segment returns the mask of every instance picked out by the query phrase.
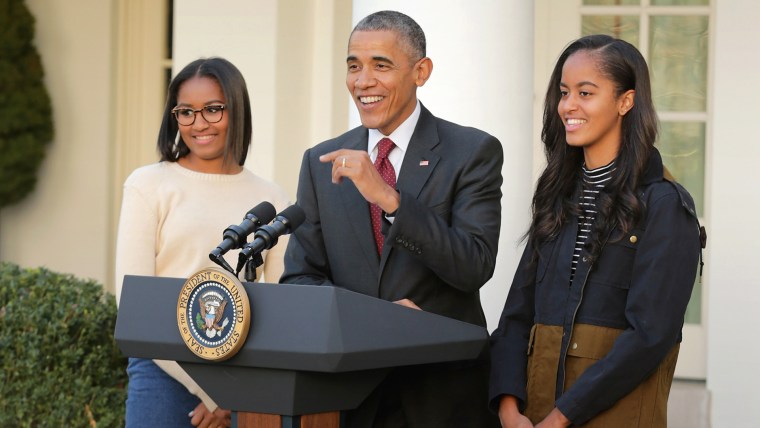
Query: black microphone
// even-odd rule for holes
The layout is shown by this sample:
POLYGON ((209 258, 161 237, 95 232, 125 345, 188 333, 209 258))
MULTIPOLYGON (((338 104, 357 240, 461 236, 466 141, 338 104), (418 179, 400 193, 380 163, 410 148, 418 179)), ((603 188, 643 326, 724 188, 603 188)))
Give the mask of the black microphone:
POLYGON ((247 236, 263 225, 269 223, 275 216, 276 211, 274 207, 270 202, 264 201, 259 204, 247 212, 245 217, 239 225, 230 225, 223 233, 223 241, 209 254, 209 258, 213 261, 231 272, 231 268, 227 265, 222 256, 224 254, 230 250, 240 248, 246 243, 247 236))
POLYGON ((271 225, 265 225, 260 227, 254 234, 254 238, 251 242, 244 246, 240 252, 237 268, 237 273, 243 268, 247 260, 253 255, 269 249, 276 245, 281 235, 291 233, 305 221, 305 215, 302 209, 296 205, 291 205, 277 215, 271 225))

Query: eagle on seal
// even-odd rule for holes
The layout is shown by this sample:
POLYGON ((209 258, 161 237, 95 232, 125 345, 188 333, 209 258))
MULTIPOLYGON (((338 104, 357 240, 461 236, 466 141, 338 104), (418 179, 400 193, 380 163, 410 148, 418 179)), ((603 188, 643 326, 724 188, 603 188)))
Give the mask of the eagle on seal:
POLYGON ((227 300, 224 299, 216 293, 212 292, 203 296, 198 300, 201 318, 203 319, 207 337, 211 338, 217 335, 221 336, 221 332, 228 322, 226 319, 221 326, 219 324, 224 314, 224 310, 227 304, 227 300))

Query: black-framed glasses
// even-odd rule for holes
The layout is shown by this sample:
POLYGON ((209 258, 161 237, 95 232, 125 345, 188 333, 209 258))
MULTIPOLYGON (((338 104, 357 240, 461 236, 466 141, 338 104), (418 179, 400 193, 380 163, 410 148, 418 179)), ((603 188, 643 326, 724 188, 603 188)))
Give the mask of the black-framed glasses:
POLYGON ((212 105, 209 105, 197 110, 186 107, 176 107, 171 110, 177 121, 181 125, 187 126, 191 125, 195 122, 196 114, 200 112, 206 122, 211 123, 216 123, 222 120, 224 110, 226 106, 222 104, 216 104, 212 105))

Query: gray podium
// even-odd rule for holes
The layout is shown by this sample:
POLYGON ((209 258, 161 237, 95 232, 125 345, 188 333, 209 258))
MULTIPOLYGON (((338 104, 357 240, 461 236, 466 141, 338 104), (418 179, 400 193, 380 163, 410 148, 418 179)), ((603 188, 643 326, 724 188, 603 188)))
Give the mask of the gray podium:
POLYGON ((129 357, 176 360, 201 387, 222 407, 236 411, 233 421, 240 427, 263 426, 303 427, 310 426, 339 426, 339 412, 357 407, 383 379, 392 367, 473 359, 477 357, 486 345, 488 336, 485 328, 426 312, 410 309, 389 302, 335 287, 244 283, 251 305, 252 321, 244 347, 234 357, 222 362, 209 362, 195 355, 186 347, 178 330, 176 317, 177 299, 185 279, 136 276, 126 276, 123 284, 115 333, 117 343, 122 352, 129 357), (262 418, 256 415, 277 415, 279 424, 264 423, 262 418), (330 415, 319 423, 305 415, 330 415))

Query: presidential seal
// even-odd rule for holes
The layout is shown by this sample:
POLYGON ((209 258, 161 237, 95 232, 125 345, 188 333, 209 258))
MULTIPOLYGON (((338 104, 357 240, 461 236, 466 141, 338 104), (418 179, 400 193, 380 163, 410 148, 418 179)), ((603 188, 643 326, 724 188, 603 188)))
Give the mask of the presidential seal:
POLYGON ((223 361, 235 355, 242 347, 248 334, 251 317, 250 305, 247 294, 238 278, 225 270, 209 267, 196 273, 186 280, 180 293, 177 306, 177 319, 179 330, 184 342, 191 351, 202 358, 214 361, 223 361))

